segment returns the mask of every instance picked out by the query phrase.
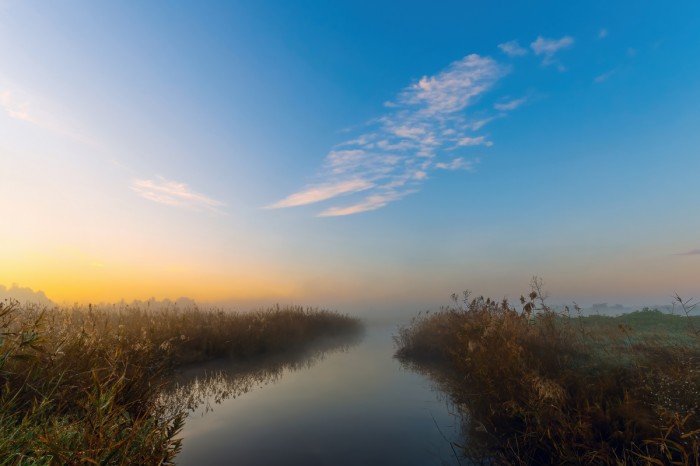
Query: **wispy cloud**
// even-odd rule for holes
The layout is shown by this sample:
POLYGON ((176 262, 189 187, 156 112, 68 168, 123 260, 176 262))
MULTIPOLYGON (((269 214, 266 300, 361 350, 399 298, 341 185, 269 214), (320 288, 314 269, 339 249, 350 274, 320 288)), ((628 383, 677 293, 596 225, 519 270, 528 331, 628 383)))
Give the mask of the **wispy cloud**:
POLYGON ((462 157, 455 158, 454 151, 473 151, 475 146, 489 147, 492 142, 475 133, 495 116, 481 113, 475 118, 466 113, 467 109, 476 105, 480 97, 492 88, 497 81, 509 72, 509 68, 488 57, 472 54, 454 62, 437 74, 423 77, 400 92, 394 101, 386 103, 387 113, 366 124, 363 132, 338 144, 328 152, 318 176, 318 181, 268 206, 272 208, 293 207, 331 200, 341 196, 356 197, 360 192, 365 195, 347 205, 333 206, 322 211, 319 216, 342 216, 379 209, 414 192, 432 170, 465 168, 471 164, 462 157), (438 160, 449 155, 451 161, 438 160))
POLYGON ((324 211, 319 214, 320 217, 329 217, 350 215, 369 211, 376 210, 387 205, 389 203, 398 200, 415 191, 408 190, 402 192, 396 191, 370 195, 358 203, 343 207, 332 207, 324 211))
POLYGON ((486 140, 485 136, 478 136, 476 137, 465 137, 456 142, 458 146, 476 146, 483 145, 489 147, 494 144, 490 141, 486 140))
POLYGON ((523 97, 521 98, 515 99, 504 102, 494 104, 494 109, 502 111, 509 111, 514 110, 521 106, 527 101, 527 97, 523 97))
POLYGON ((55 112, 46 101, 30 94, 16 86, 2 82, 0 86, 0 107, 10 118, 28 123, 58 136, 65 137, 84 143, 93 144, 94 142, 75 131, 74 126, 68 123, 69 119, 65 112, 55 112))
POLYGON ((599 39, 603 39, 607 37, 608 35, 608 30, 604 28, 603 28, 599 30, 597 38, 598 37, 599 39))
POLYGON ((422 77, 419 81, 406 89, 401 93, 398 104, 404 107, 411 107, 412 111, 426 115, 447 114, 460 111, 467 107, 472 99, 488 90, 493 84, 495 80, 501 77, 505 70, 489 57, 482 57, 476 54, 471 54, 461 60, 453 62, 447 69, 436 75, 422 77))
POLYGON ((528 54, 528 50, 520 46, 516 40, 511 40, 513 41, 506 42, 498 45, 499 49, 504 53, 509 56, 513 57, 522 56, 528 54))
POLYGON ((35 124, 37 123, 36 118, 31 114, 29 101, 17 95, 15 92, 5 89, 0 94, 0 105, 5 111, 9 117, 19 120, 29 122, 35 124))
POLYGON ((555 62, 555 55, 562 49, 570 47, 574 43, 574 39, 570 36, 565 36, 559 39, 550 39, 538 36, 536 40, 529 45, 537 56, 543 56, 543 65, 549 65, 555 62))
POLYGON ((473 121, 469 124, 469 128, 474 131, 478 131, 479 130, 487 124, 497 118, 497 116, 493 116, 485 118, 473 121))
POLYGON ((130 187, 135 193, 148 200, 162 204, 178 207, 187 208, 192 210, 205 211, 221 213, 220 208, 224 206, 224 203, 192 190, 184 183, 170 181, 158 175, 155 179, 136 179, 132 180, 130 187))
POLYGON ((466 160, 460 157, 453 159, 450 163, 439 162, 435 164, 435 169, 450 170, 472 170, 475 164, 479 162, 479 159, 471 160, 466 160))
POLYGON ((599 75, 594 78, 594 83, 598 84, 602 83, 606 81, 616 73, 616 69, 613 69, 599 75))
POLYGON ((293 194, 267 207, 270 208, 279 208, 299 206, 310 204, 333 198, 340 195, 353 193, 366 190, 372 188, 373 184, 365 180, 357 179, 358 180, 340 181, 336 183, 310 187, 302 191, 293 194))

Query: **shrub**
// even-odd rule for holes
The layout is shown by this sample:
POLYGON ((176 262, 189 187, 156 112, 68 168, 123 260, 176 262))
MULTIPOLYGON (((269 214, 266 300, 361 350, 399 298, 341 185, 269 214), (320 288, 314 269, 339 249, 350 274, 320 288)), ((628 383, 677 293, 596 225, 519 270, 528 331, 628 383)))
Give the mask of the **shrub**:
POLYGON ((0 464, 169 464, 180 449, 180 441, 176 438, 183 425, 187 406, 168 403, 160 395, 175 367, 226 356, 241 360, 302 348, 319 338, 357 332, 362 326, 356 319, 323 310, 294 307, 280 307, 244 314, 210 310, 169 308, 157 310, 130 307, 96 308, 48 308, 5 301, 0 304, 0 464))
MULTIPOLYGON (((570 315, 570 309, 558 314, 544 303, 540 282, 534 282, 533 292, 521 299, 520 307, 479 297, 470 300, 467 292, 463 300, 436 313, 421 315, 407 327, 400 329, 396 339, 398 357, 434 374, 436 366, 443 368, 438 379, 468 421, 465 441, 460 445, 466 456, 506 464, 695 464, 699 461, 700 405, 700 347, 697 340, 652 338, 647 334, 636 335, 628 323, 629 317, 601 319, 570 315)), ((663 320, 665 315, 653 313, 652 319, 663 320)))

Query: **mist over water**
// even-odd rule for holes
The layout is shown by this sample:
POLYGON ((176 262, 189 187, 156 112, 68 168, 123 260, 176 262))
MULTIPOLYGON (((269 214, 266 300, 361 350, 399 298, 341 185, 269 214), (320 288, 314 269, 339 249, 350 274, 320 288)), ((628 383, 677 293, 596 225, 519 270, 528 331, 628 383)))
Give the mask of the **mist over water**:
POLYGON ((182 433, 183 449, 176 459, 178 465, 219 464, 355 465, 360 464, 411 465, 457 464, 449 442, 459 440, 460 420, 451 411, 445 396, 438 391, 427 377, 404 368, 393 357, 394 349, 391 336, 396 329, 393 325, 368 326, 362 341, 346 342, 334 348, 329 344, 295 359, 269 361, 268 365, 252 368, 226 367, 224 362, 192 368, 180 376, 180 401, 187 391, 197 393, 190 401, 195 401, 182 433))

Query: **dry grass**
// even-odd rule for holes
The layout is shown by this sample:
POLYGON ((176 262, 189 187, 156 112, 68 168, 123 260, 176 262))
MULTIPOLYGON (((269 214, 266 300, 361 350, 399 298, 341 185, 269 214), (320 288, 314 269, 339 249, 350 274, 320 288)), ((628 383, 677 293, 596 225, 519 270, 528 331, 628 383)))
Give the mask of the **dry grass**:
POLYGON ((299 350, 319 338, 357 332, 361 325, 356 319, 322 310, 293 307, 281 307, 245 314, 175 308, 152 310, 126 307, 105 309, 85 308, 47 308, 6 301, 0 304, 0 465, 41 464, 169 464, 180 449, 180 442, 176 437, 183 424, 187 406, 164 403, 160 393, 176 367, 226 356, 241 360, 251 360, 260 356, 299 350))
POLYGON ((437 363, 440 384, 462 410, 467 426, 462 449, 469 458, 504 464, 698 464, 700 440, 700 345, 694 331, 678 331, 676 317, 651 312, 619 318, 575 317, 554 312, 543 301, 539 283, 535 282, 533 292, 516 307, 507 302, 464 296, 461 302, 455 297, 455 304, 436 313, 420 316, 396 335, 398 358, 434 372, 437 363), (637 332, 629 321, 641 320, 650 328, 664 327, 669 332, 662 338, 647 329, 637 332))

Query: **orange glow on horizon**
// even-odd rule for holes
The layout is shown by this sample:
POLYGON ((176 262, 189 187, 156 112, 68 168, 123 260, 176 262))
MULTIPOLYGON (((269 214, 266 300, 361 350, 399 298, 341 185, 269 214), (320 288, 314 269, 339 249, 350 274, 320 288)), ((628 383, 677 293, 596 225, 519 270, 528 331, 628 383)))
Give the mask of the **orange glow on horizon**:
POLYGON ((85 254, 35 254, 28 255, 18 254, 3 263, 0 269, 0 284, 8 287, 13 284, 44 292, 48 298, 57 303, 80 303, 117 302, 121 300, 174 299, 185 297, 200 301, 221 301, 237 299, 281 298, 290 299, 297 298, 299 293, 291 281, 282 279, 274 270, 266 270, 262 267, 255 271, 246 265, 245 271, 225 269, 213 264, 201 264, 185 265, 172 263, 152 264, 111 260, 107 258, 98 258, 85 254))
POLYGON ((29 279, 14 279, 0 278, 0 283, 8 287, 15 283, 21 287, 28 287, 35 291, 43 291, 49 299, 57 303, 113 303, 121 301, 146 300, 151 298, 176 300, 182 296, 200 302, 215 301, 269 299, 274 298, 295 299, 297 292, 291 287, 282 287, 278 285, 266 285, 261 283, 220 280, 216 282, 197 282, 185 280, 171 280, 151 278, 142 279, 123 277, 107 280, 91 277, 66 277, 45 275, 29 279))

